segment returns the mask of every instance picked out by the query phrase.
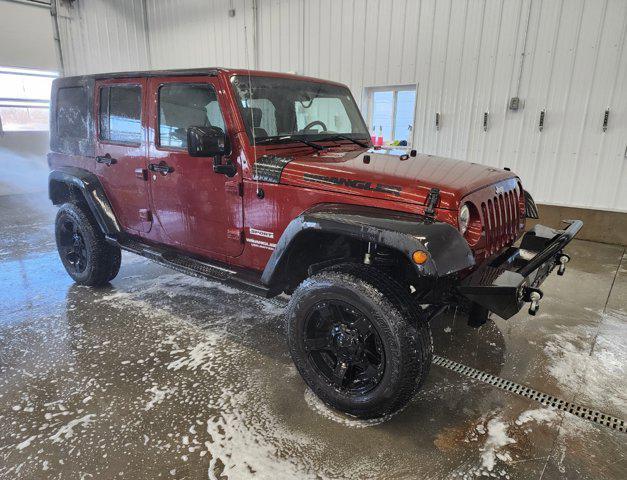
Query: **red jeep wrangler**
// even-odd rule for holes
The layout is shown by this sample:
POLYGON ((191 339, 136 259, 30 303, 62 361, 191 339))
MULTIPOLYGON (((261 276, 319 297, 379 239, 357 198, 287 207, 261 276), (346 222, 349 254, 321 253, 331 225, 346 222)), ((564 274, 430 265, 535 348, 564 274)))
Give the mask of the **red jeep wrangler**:
POLYGON ((122 248, 180 271, 237 285, 262 296, 291 295, 287 313, 287 335, 292 358, 307 384, 323 401, 351 415, 366 418, 394 413, 406 404, 425 379, 433 356, 429 320, 448 305, 461 306, 475 325, 484 322, 490 310, 507 320, 530 301, 533 315, 543 294, 538 287, 556 265, 562 274, 569 257, 562 251, 583 225, 576 219, 564 231, 538 226, 524 235, 525 216, 537 218, 537 207, 514 173, 492 167, 409 152, 387 152, 373 147, 367 129, 348 87, 337 83, 277 73, 216 69, 105 74, 56 79, 52 93, 49 194, 53 204, 61 206, 56 217, 56 240, 61 260, 70 276, 80 284, 97 286, 111 281, 119 271, 122 248), (519 248, 512 247, 522 234, 519 248))

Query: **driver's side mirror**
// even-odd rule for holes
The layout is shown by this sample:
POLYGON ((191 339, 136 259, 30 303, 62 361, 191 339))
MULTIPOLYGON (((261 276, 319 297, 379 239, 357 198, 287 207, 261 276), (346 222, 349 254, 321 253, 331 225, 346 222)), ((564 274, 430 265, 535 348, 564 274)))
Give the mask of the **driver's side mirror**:
POLYGON ((228 153, 228 147, 227 138, 222 129, 212 126, 192 126, 187 129, 187 146, 189 155, 196 157, 212 157, 224 155, 228 153))
POLYGON ((222 156, 230 153, 230 148, 228 142, 228 138, 225 134, 222 129, 212 126, 192 126, 187 129, 187 145, 189 155, 195 157, 214 157, 213 164, 213 168, 214 172, 226 175, 230 177, 234 176, 237 172, 237 168, 232 162, 222 163, 222 156))

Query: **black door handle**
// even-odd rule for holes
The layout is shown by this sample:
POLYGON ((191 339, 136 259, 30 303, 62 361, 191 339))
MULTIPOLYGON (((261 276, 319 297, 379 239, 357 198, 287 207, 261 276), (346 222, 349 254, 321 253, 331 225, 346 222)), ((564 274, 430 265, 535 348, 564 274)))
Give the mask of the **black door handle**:
POLYGON ((156 164, 152 163, 148 165, 148 169, 153 172, 158 172, 163 174, 166 175, 174 171, 174 169, 170 166, 169 166, 164 162, 160 162, 162 163, 156 164))
POLYGON ((117 160, 113 158, 108 153, 103 156, 97 156, 96 158, 96 162, 99 163, 103 163, 110 166, 111 165, 117 163, 117 160))

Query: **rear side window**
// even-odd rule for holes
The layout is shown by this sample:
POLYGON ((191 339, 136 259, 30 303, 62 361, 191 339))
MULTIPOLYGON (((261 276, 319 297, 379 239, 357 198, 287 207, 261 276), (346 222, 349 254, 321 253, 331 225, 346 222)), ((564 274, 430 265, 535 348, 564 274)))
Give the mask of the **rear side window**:
POLYGON ((174 148, 187 148, 187 129, 192 126, 213 126, 218 127, 225 131, 224 121, 218 103, 215 91, 211 85, 205 84, 167 84, 160 87, 159 92, 159 146, 174 148))
POLYGON ((117 143, 140 144, 142 136, 141 113, 141 88, 137 85, 122 85, 118 86, 105 86, 100 89, 100 101, 99 124, 100 139, 117 143))
POLYGON ((86 88, 80 87, 70 87, 60 88, 57 95, 56 116, 57 135, 63 139, 86 139, 88 130, 88 117, 89 113, 86 88))

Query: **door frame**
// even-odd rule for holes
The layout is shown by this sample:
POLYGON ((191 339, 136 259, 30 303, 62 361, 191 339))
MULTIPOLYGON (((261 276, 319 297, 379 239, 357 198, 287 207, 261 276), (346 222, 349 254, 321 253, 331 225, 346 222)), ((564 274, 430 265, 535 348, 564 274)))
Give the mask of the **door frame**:
MULTIPOLYGON (((171 154, 177 154, 188 155, 186 149, 164 146, 160 146, 160 89, 165 85, 210 85, 214 90, 225 128, 225 134, 228 138, 231 146, 231 153, 223 159, 232 161, 237 169, 235 176, 229 178, 224 175, 213 172, 212 167, 208 174, 224 179, 224 189, 220 191, 227 199, 233 197, 233 191, 240 191, 239 187, 233 188, 242 182, 242 166, 239 159, 243 152, 243 146, 236 142, 233 134, 236 130, 230 108, 230 100, 219 76, 198 75, 180 76, 181 77, 159 76, 148 78, 147 88, 148 118, 147 128, 148 136, 148 151, 147 158, 149 163, 157 163, 165 159, 171 154)), ((182 244, 171 237, 162 223, 156 208, 154 190, 154 174, 149 171, 149 180, 150 204, 160 233, 155 232, 160 242, 183 249, 189 252, 223 261, 241 255, 244 249, 244 242, 239 240, 240 246, 229 253, 218 252, 196 245, 182 244)), ((233 227, 243 232, 244 214, 243 197, 238 195, 239 206, 233 227)), ((204 162, 213 165, 213 157, 190 157, 190 161, 204 162)))
MULTIPOLYGON (((149 189, 144 174, 145 169, 147 168, 149 147, 148 140, 148 81, 146 77, 139 76, 130 78, 112 78, 95 80, 93 101, 94 109, 95 160, 103 151, 108 149, 114 152, 114 158, 124 152, 124 149, 132 149, 136 150, 132 156, 144 159, 133 172, 135 181, 143 183, 143 194, 145 210, 147 217, 143 219, 139 218, 140 222, 133 227, 121 221, 122 226, 129 229, 133 233, 140 235, 150 232, 152 225, 152 220, 149 213, 150 204, 149 189), (101 89, 105 86, 124 86, 140 86, 140 122, 142 131, 139 144, 134 143, 108 140, 101 137, 100 112, 101 89)), ((95 171, 98 177, 104 177, 103 186, 115 209, 116 199, 119 192, 107 192, 107 182, 104 174, 109 167, 100 163, 96 163, 95 171)), ((118 218, 120 209, 118 207, 118 218)))

